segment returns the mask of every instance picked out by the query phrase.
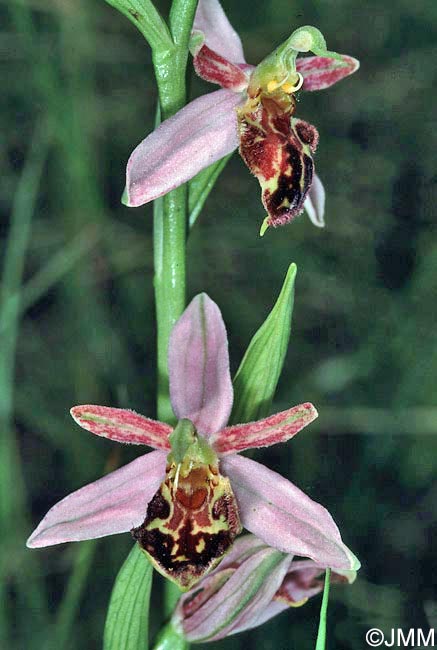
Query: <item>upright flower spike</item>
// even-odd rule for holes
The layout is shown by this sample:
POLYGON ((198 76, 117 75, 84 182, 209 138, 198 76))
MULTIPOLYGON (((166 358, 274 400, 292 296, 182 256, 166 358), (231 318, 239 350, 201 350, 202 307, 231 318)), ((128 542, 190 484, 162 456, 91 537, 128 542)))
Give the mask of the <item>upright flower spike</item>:
MULTIPOLYGON (((310 560, 299 561, 266 545, 253 535, 245 535, 238 539, 219 567, 198 583, 195 588, 183 595, 179 601, 171 622, 174 628, 191 643, 217 640, 258 626, 285 610, 302 606, 311 598, 323 590, 323 576, 325 567, 310 560)), ((350 584, 356 579, 356 571, 332 571, 331 580, 333 584, 350 584)))
POLYGON ((200 97, 162 124, 135 149, 128 162, 126 203, 130 206, 141 205, 158 197, 191 178, 205 167, 221 158, 239 146, 240 154, 261 185, 263 203, 268 213, 263 229, 269 225, 277 226, 289 222, 305 208, 312 222, 319 227, 324 226, 324 190, 321 182, 315 174, 313 156, 317 148, 318 134, 315 127, 295 116, 297 92, 326 89, 357 70, 359 66, 357 59, 327 51, 323 35, 315 27, 307 26, 295 30, 288 39, 256 67, 246 64, 240 38, 230 24, 218 0, 200 0, 194 23, 191 46, 195 71, 204 79, 221 86, 221 90, 200 97), (311 51, 317 55, 301 58, 297 55, 311 51))
POLYGON ((115 441, 150 446, 156 449, 64 498, 50 510, 28 540, 28 547, 41 547, 69 541, 77 541, 130 531, 159 571, 186 590, 191 587, 219 562, 243 526, 255 534, 265 543, 282 552, 309 557, 318 564, 340 570, 357 569, 360 563, 342 541, 339 531, 328 512, 284 478, 256 462, 238 455, 239 451, 286 442, 317 417, 316 409, 308 402, 255 422, 226 427, 232 407, 233 393, 229 367, 227 335, 219 308, 206 294, 196 296, 173 328, 169 345, 170 394, 174 412, 180 421, 175 429, 164 423, 158 422, 124 409, 92 405, 76 406, 71 411, 73 418, 83 429, 115 441))

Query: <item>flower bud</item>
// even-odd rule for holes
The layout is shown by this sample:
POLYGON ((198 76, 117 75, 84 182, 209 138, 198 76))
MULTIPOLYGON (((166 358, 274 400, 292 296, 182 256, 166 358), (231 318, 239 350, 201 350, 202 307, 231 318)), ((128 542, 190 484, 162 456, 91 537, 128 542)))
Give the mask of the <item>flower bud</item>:
MULTIPOLYGON (((256 537, 251 534, 239 538, 217 569, 200 581, 196 587, 182 596, 173 615, 172 626, 190 642, 201 642, 217 640, 259 625, 291 606, 296 607, 304 604, 309 598, 322 590, 324 568, 310 560, 294 561, 293 556, 281 553, 265 545, 256 537)), ((352 583, 355 578, 356 571, 334 571, 332 575, 332 582, 352 583)))

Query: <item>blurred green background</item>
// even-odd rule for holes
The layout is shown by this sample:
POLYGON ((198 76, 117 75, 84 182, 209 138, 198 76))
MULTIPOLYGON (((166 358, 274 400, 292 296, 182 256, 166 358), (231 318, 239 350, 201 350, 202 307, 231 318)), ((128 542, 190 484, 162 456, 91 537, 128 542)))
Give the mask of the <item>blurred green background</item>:
MULTIPOLYGON (((263 215, 257 183, 236 154, 227 165, 189 239, 188 298, 203 289, 220 304, 229 332, 233 369, 237 368, 248 342, 273 305, 290 262, 298 264, 292 340, 273 410, 310 399, 319 408, 319 420, 290 444, 259 452, 257 458, 284 474, 331 511, 347 543, 364 563, 355 586, 333 591, 329 615, 329 649, 365 649, 364 633, 370 627, 436 628, 437 458, 437 300, 437 244, 434 208, 437 185, 435 161, 437 123, 431 88, 436 86, 437 6, 435 2, 325 0, 225 1, 224 7, 242 37, 248 61, 256 63, 303 23, 320 27, 330 48, 361 59, 360 72, 325 92, 301 95, 297 115, 316 124, 321 134, 316 164, 327 191, 326 230, 316 230, 304 215, 290 226, 257 236, 263 215)), ((1 51, 3 82, 1 161, 0 409, 1 571, 0 645, 13 650, 48 648, 100 648, 105 613, 113 580, 132 542, 127 534, 92 542, 31 551, 23 547, 27 536, 52 504, 73 490, 99 477, 105 468, 131 461, 139 452, 91 436, 71 422, 68 408, 81 402, 129 407, 154 416, 155 342, 152 278, 152 208, 128 209, 120 204, 126 160, 134 146, 152 129, 156 92, 148 47, 130 23, 102 0, 1 0, 1 51)), ((259 629, 208 647, 312 650, 321 599, 315 599, 303 608, 287 612, 259 629)), ((156 578, 152 599, 153 634, 162 614, 160 579, 156 578)), ((191 97, 212 89, 205 82, 192 78, 191 97)))

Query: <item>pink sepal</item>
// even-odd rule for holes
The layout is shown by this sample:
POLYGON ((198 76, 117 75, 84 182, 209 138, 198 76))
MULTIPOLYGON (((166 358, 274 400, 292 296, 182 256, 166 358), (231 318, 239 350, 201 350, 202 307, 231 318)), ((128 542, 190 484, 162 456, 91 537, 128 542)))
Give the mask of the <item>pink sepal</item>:
POLYGON ((337 569, 356 569, 360 566, 357 559, 342 541, 339 531, 330 514, 324 507, 312 500, 288 480, 258 463, 242 456, 236 455, 224 458, 220 465, 223 473, 229 476, 237 500, 242 525, 257 536, 267 544, 281 551, 311 558, 316 562, 337 569))
POLYGON ((65 542, 98 538, 128 531, 142 523, 145 517, 148 503, 156 492, 165 475, 167 453, 160 451, 155 451, 144 455, 125 466, 78 490, 69 495, 52 507, 27 541, 27 546, 31 548, 48 546, 65 542))
POLYGON ((354 58, 347 55, 341 55, 342 62, 332 58, 318 56, 301 58, 297 58, 296 69, 304 76, 304 81, 302 89, 305 91, 314 91, 326 89, 341 80, 359 70, 359 61, 354 58))
POLYGON ((223 427, 227 422, 232 408, 233 392, 229 366, 228 345, 226 330, 219 308, 204 292, 194 298, 172 330, 169 343, 169 362, 170 396, 174 413, 179 419, 186 418, 192 421, 200 433, 208 436, 223 427))
POLYGON ((127 165, 126 187, 128 207, 137 207, 163 195, 187 181, 204 168, 227 155, 238 147, 238 140, 235 109, 242 101, 240 94, 224 89, 199 97, 163 123, 139 144, 131 155, 127 165))
POLYGON ((147 445, 157 449, 166 450, 171 449, 168 437, 173 430, 171 426, 164 423, 147 418, 130 410, 110 407, 91 405, 74 406, 70 411, 73 418, 80 426, 93 434, 123 443, 147 445))
POLYGON ((309 191, 304 203, 304 208, 311 222, 317 227, 322 228, 325 226, 324 216, 325 210, 325 192, 323 184, 317 174, 315 174, 309 191))
POLYGON ((203 45, 193 59, 194 68, 198 76, 209 82, 218 84, 223 87, 237 92, 241 92, 247 88, 248 82, 248 77, 239 66, 232 63, 205 45, 203 45))
POLYGON ((245 61, 242 44, 239 36, 230 23, 225 13, 218 0, 199 0, 193 26, 193 30, 202 32, 204 39, 204 43, 212 50, 233 63, 244 63, 245 61))
POLYGON ((278 413, 259 421, 227 427, 219 431, 212 436, 210 442, 217 453, 222 456, 257 447, 265 447, 279 443, 286 442, 316 418, 318 414, 313 405, 308 402, 294 407, 288 410, 278 413))

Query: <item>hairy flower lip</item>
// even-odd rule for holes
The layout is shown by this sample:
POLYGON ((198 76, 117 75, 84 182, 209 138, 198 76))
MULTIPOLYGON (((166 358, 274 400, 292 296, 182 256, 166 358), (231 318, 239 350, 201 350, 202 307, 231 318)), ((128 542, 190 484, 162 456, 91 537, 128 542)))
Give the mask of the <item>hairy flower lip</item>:
MULTIPOLYGON (((348 570, 357 566, 357 560, 342 541, 338 528, 325 508, 313 501, 291 483, 273 471, 236 453, 242 450, 287 441, 318 416, 311 403, 303 404, 256 422, 226 427, 232 405, 233 393, 229 367, 228 346, 226 330, 218 306, 204 293, 194 298, 171 332, 169 350, 170 392, 174 410, 180 419, 188 418, 218 453, 221 473, 229 478, 238 505, 241 523, 266 543, 286 553, 302 554, 326 566, 348 570), (192 382, 186 381, 188 371, 192 382)), ((93 433, 121 442, 148 445, 160 449, 146 454, 117 470, 67 496, 50 510, 30 537, 27 544, 32 548, 99 537, 128 531, 141 525, 145 517, 147 506, 162 482, 165 472, 171 427, 124 409, 86 405, 73 407, 72 414, 78 425, 93 433)))
MULTIPOLYGON (((139 144, 130 157, 127 167, 125 204, 131 207, 137 207, 159 197, 195 176, 199 171, 235 150, 239 144, 235 110, 244 99, 245 89, 250 76, 256 68, 246 63, 240 38, 228 20, 218 0, 200 0, 195 18, 193 32, 197 41, 193 44, 194 66, 199 74, 211 82, 226 85, 228 111, 216 98, 208 99, 214 92, 196 99, 174 116, 162 124, 139 144), (211 60, 205 69, 206 59, 201 53, 204 47, 219 57, 219 65, 214 73, 211 60), (161 148, 173 140, 177 144, 163 157, 161 148), (200 134, 196 134, 194 126, 200 124, 200 134), (245 78, 239 76, 238 69, 245 73, 245 78), (204 112, 209 110, 209 122, 204 112), (216 102, 219 111, 214 115, 216 102), (232 91, 232 78, 236 85, 232 91)), ((325 89, 356 71, 359 66, 358 61, 347 55, 341 55, 342 62, 322 56, 313 56, 297 59, 296 70, 304 76, 303 91, 310 91, 325 89)), ((320 228, 324 223, 324 201, 314 203, 307 194, 303 204, 312 222, 320 228)), ((269 220, 274 225, 282 223, 285 219, 269 220)))

